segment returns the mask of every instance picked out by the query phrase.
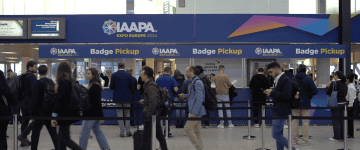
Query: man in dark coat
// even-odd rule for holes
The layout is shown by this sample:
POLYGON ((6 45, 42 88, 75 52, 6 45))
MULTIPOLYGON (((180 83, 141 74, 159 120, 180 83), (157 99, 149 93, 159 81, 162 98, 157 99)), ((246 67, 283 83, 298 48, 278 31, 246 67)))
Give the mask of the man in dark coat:
MULTIPOLYGON (((252 101, 257 102, 266 102, 266 94, 263 93, 263 90, 269 89, 270 87, 268 79, 264 74, 264 70, 263 68, 259 68, 258 70, 258 74, 253 76, 250 82, 249 86, 252 93, 252 101)), ((259 109, 254 108, 254 117, 261 117, 261 112, 259 115, 259 109)), ((253 107, 262 107, 260 106, 265 104, 261 103, 253 103, 253 107)), ((259 128, 260 127, 259 122, 259 120, 255 120, 255 127, 259 128)))

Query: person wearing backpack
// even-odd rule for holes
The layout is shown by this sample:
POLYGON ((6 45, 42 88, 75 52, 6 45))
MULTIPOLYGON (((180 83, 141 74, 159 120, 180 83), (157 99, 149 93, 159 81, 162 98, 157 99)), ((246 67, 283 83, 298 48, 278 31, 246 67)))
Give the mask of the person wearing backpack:
MULTIPOLYGON (((300 64, 298 69, 298 73, 297 73, 295 78, 294 79, 297 83, 300 88, 299 96, 301 100, 298 107, 292 110, 293 116, 298 116, 309 117, 310 115, 310 110, 308 109, 299 109, 302 108, 307 108, 311 107, 311 101, 312 97, 318 93, 317 87, 316 86, 314 82, 310 77, 306 75, 306 65, 302 64, 300 64)), ((310 145, 309 138, 308 130, 309 124, 309 120, 307 119, 303 119, 302 122, 302 133, 303 137, 301 145, 306 146, 310 145)), ((292 121, 293 127, 293 144, 296 145, 298 140, 299 134, 299 120, 295 119, 292 121)))
MULTIPOLYGON (((14 102, 13 105, 10 105, 11 116, 14 116, 14 114, 20 115, 20 105, 19 100, 14 96, 18 93, 14 92, 16 90, 12 90, 12 86, 13 87, 15 88, 16 85, 13 84, 16 84, 16 80, 18 80, 17 75, 16 73, 12 72, 10 74, 10 81, 8 81, 8 85, 12 91, 13 92, 12 93, 14 102)), ((14 120, 15 119, 12 119, 9 124, 10 124, 10 127, 12 127, 14 120)), ((20 122, 20 120, 18 120, 18 125, 20 122)), ((21 127, 20 125, 19 127, 21 127)))
MULTIPOLYGON (((229 88, 233 85, 232 84, 229 78, 225 73, 224 75, 225 69, 226 68, 222 65, 220 65, 219 68, 219 73, 214 77, 211 80, 215 83, 216 87, 216 98, 218 102, 230 102, 229 92, 229 88)), ((220 118, 224 117, 223 116, 223 109, 219 109, 218 112, 220 118)), ((224 120, 221 120, 219 126, 218 124, 218 128, 224 128, 224 120)), ((231 110, 229 109, 227 111, 226 109, 227 117, 231 118, 231 110)), ((232 124, 232 120, 228 120, 229 124, 229 128, 233 128, 235 126, 232 124)), ((225 107, 228 108, 230 108, 230 103, 224 103, 225 107)), ((222 108, 223 104, 223 103, 219 103, 218 106, 218 108, 222 108)))
MULTIPOLYGON (((181 74, 180 70, 176 69, 174 73, 174 77, 177 82, 178 86, 178 91, 174 93, 174 101, 177 102, 186 102, 177 95, 180 94, 181 94, 183 90, 183 85, 185 80, 185 76, 182 74, 181 74)), ((176 117, 185 117, 185 109, 176 109, 176 117)), ((185 124, 185 120, 175 120, 177 121, 176 128, 183 128, 185 124)), ((185 107, 186 105, 186 103, 175 103, 175 106, 178 107, 185 107)))
POLYGON ((144 105, 143 113, 147 118, 144 122, 144 130, 142 138, 142 140, 140 148, 142 150, 149 150, 151 149, 152 121, 151 119, 152 115, 156 115, 157 119, 156 120, 156 137, 160 144, 161 150, 168 150, 167 144, 164 136, 162 130, 159 117, 160 117, 161 109, 160 105, 163 105, 161 101, 160 91, 157 84, 154 82, 153 69, 149 67, 144 67, 141 72, 142 80, 144 83, 143 87, 144 91, 144 99, 139 102, 144 105))
MULTIPOLYGON (((164 70, 164 74, 157 79, 156 82, 160 87, 164 87, 170 92, 171 100, 172 101, 174 101, 174 96, 178 91, 178 84, 175 78, 174 78, 170 76, 171 72, 171 68, 169 67, 165 67, 164 70)), ((170 132, 170 121, 169 119, 168 128, 168 137, 171 138, 173 137, 171 133, 170 132)), ((171 110, 170 109, 167 113, 170 115, 171 114, 171 110)), ((169 104, 170 106, 172 105, 170 104, 169 104)), ((165 131, 164 132, 165 134, 165 131)))
MULTIPOLYGON (((89 81, 88 93, 89 97, 90 108, 84 111, 82 117, 104 117, 103 112, 101 101, 101 94, 103 90, 103 89, 101 85, 100 77, 98 71, 94 68, 90 68, 87 72, 87 78, 89 81)), ((90 134, 90 132, 92 129, 96 136, 97 141, 99 145, 102 150, 108 150, 110 149, 108 143, 104 134, 101 130, 100 125, 105 121, 103 120, 83 120, 80 135, 79 144, 82 149, 85 150, 87 149, 88 141, 90 134)))
MULTIPOLYGON (((32 99, 33 99, 33 109, 31 113, 31 117, 32 116, 51 117, 52 111, 53 110, 56 98, 55 88, 55 84, 52 80, 47 78, 48 69, 46 65, 42 65, 38 67, 38 72, 40 75, 40 80, 38 80, 34 83, 32 99)), ((38 148, 39 139, 41 130, 43 127, 45 125, 49 133, 55 148, 55 150, 58 150, 58 137, 57 133, 56 128, 52 127, 51 124, 51 120, 35 120, 34 122, 34 126, 32 131, 31 140, 31 150, 37 150, 38 148)))
MULTIPOLYGON (((22 97, 18 97, 20 102, 21 102, 21 108, 22 116, 31 116, 30 112, 32 111, 33 102, 32 101, 32 96, 33 90, 32 92, 33 86, 34 84, 37 79, 35 75, 33 74, 37 72, 37 63, 34 61, 29 61, 27 64, 27 72, 23 74, 20 76, 21 88, 22 89, 18 94, 22 97)), ((22 121, 21 128, 21 134, 18 138, 21 142, 20 147, 26 146, 30 146, 32 144, 31 143, 27 138, 33 128, 33 122, 29 124, 30 119, 26 119, 22 121)))
MULTIPOLYGON (((205 90, 203 82, 195 75, 199 74, 199 70, 195 67, 193 66, 189 66, 186 70, 186 75, 191 81, 191 83, 188 88, 188 94, 180 94, 179 96, 182 98, 187 99, 188 106, 189 112, 189 118, 200 118, 204 115, 206 115, 205 105, 204 107, 203 103, 205 100, 205 90)), ((191 142, 195 147, 197 150, 201 150, 205 147, 203 147, 203 143, 201 135, 201 120, 188 120, 186 123, 185 127, 185 131, 191 142)))
MULTIPOLYGON (((286 76, 286 74, 280 69, 280 65, 276 62, 271 62, 267 67, 267 69, 269 73, 274 79, 275 80, 274 89, 267 89, 263 92, 268 96, 274 98, 273 115, 273 117, 285 117, 291 114, 290 101, 292 94, 292 82, 290 78, 286 76)), ((283 135, 284 123, 285 125, 286 120, 284 119, 282 120, 272 120, 273 129, 272 130, 272 137, 276 140, 277 150, 283 150, 285 146, 287 149, 288 147, 288 139, 286 139, 283 135)), ((294 146, 292 150, 295 150, 294 146)))
MULTIPOLYGON (((6 80, 3 72, 0 69, 0 117, 10 117, 9 106, 10 105, 11 105, 13 100, 12 97, 10 90, 10 87, 6 84, 6 80)), ((7 150, 8 145, 7 144, 7 136, 6 134, 8 126, 10 119, 5 119, 7 120, 0 120, 0 150, 7 150)))
MULTIPOLYGON (((71 96, 73 88, 72 83, 76 80, 72 79, 72 74, 70 64, 67 62, 63 62, 59 64, 56 74, 56 83, 55 87, 56 97, 55 103, 52 115, 54 117, 80 117, 80 113, 78 109, 76 109, 72 108, 71 103, 71 96)), ((52 120, 51 123, 54 128, 58 123, 59 127, 59 139, 58 146, 59 150, 66 150, 66 146, 73 150, 84 150, 70 138, 70 128, 71 124, 72 124, 79 121, 80 120, 52 120)))
MULTIPOLYGON (((211 81, 207 78, 203 72, 204 72, 203 67, 201 66, 194 66, 199 70, 199 74, 197 74, 197 75, 203 83, 205 88, 206 85, 207 87, 211 87, 211 81)), ((206 115, 202 116, 206 118, 210 118, 210 111, 208 110, 206 110, 206 115)), ((211 125, 209 125, 209 120, 208 120, 204 121, 204 123, 205 127, 203 128, 207 128, 211 125)), ((205 90, 205 95, 206 95, 206 91, 205 90)), ((206 100, 206 96, 205 97, 205 102, 206 100)))

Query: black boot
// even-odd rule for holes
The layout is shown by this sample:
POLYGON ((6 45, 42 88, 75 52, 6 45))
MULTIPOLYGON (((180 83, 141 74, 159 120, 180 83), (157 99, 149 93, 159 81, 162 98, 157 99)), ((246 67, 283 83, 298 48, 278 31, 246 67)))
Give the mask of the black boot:
POLYGON ((181 121, 178 121, 177 119, 176 128, 181 128, 181 121))

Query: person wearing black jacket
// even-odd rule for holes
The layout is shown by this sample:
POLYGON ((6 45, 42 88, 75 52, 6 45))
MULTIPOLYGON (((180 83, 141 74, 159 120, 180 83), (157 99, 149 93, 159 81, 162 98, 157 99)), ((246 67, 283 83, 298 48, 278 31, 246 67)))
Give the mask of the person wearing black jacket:
MULTIPOLYGON (((37 72, 37 63, 34 61, 29 61, 27 64, 27 71, 22 77, 23 88, 24 90, 25 95, 23 99, 19 101, 21 102, 21 108, 22 116, 28 116, 32 115, 30 113, 32 110, 31 106, 33 106, 32 97, 32 95, 33 91, 32 91, 34 83, 37 79, 35 75, 33 74, 37 72)), ((27 137, 30 133, 33 128, 33 122, 29 124, 30 119, 26 119, 25 121, 24 119, 21 125, 21 135, 18 136, 18 140, 22 141, 21 142, 21 147, 24 146, 30 146, 31 144, 32 143, 28 141, 27 137)))
MULTIPOLYGON (((200 78, 200 80, 204 81, 203 82, 205 87, 206 86, 211 87, 211 81, 205 76, 204 71, 202 66, 194 66, 199 70, 199 74, 196 75, 200 78)), ((205 118, 210 118, 210 111, 206 110, 206 115, 202 116, 205 118)), ((208 128, 210 126, 209 124, 209 120, 205 120, 204 122, 205 126, 204 128, 208 128)))
MULTIPOLYGON (((100 78, 98 72, 95 68, 90 68, 87 72, 87 78, 89 81, 88 93, 89 97, 90 108, 83 112, 83 117, 104 117, 101 102, 101 96, 102 90, 100 78)), ((97 141, 99 145, 102 150, 108 150, 109 146, 105 136, 103 132, 101 131, 100 124, 104 122, 104 120, 83 120, 82 125, 80 140, 79 144, 82 149, 85 150, 87 149, 88 141, 90 134, 90 132, 91 128, 94 132, 96 136, 97 141)))
MULTIPOLYGON (((145 82, 143 81, 141 76, 139 76, 137 83, 137 90, 141 91, 140 92, 140 96, 141 98, 139 99, 143 99, 144 87, 145 82)), ((139 113, 139 117, 143 117, 143 110, 137 110, 139 113)), ((139 125, 141 125, 140 128, 144 128, 143 124, 143 120, 139 120, 139 125)), ((143 67, 142 65, 142 69, 143 69, 147 67, 149 66, 144 65, 143 67)), ((140 104, 135 105, 138 107, 142 107, 142 105, 140 104)))
MULTIPOLYGON (((0 110, 0 117, 9 117, 10 115, 9 109, 8 107, 12 102, 10 90, 9 86, 6 84, 6 80, 3 72, 0 70, 0 110), (3 94, 6 99, 5 101, 3 98, 3 94), (6 101, 7 103, 4 102, 6 101)), ((10 120, 10 119, 8 120, 0 120, 0 150, 7 150, 7 142, 6 135, 8 124, 10 120)))
MULTIPOLYGON (((57 93, 57 97, 52 115, 54 117, 80 117, 80 115, 79 110, 75 110, 71 108, 70 109, 71 86, 71 82, 75 81, 71 78, 72 74, 71 73, 71 68, 68 62, 63 62, 59 64, 58 69, 56 73, 56 79, 55 92, 57 93)), ((59 150, 66 150, 66 147, 69 147, 70 149, 77 150, 82 150, 82 148, 73 141, 70 137, 70 128, 71 124, 80 121, 78 120, 52 120, 51 123, 54 128, 58 123, 59 127, 59 146, 58 144, 59 150)))
MULTIPOLYGON (((263 90, 271 88, 270 87, 269 82, 267 77, 264 74, 264 70, 263 68, 259 68, 258 70, 258 74, 253 76, 250 82, 249 87, 251 91, 252 95, 252 101, 255 102, 266 102, 266 94, 263 93, 263 90)), ((259 114, 260 109, 258 108, 254 108, 254 117, 260 117, 262 116, 260 112, 259 114)), ((265 104, 263 103, 253 103, 253 107, 260 107, 265 104)), ((254 120, 255 122, 255 127, 259 128, 260 127, 259 122, 259 120, 254 120)))
MULTIPOLYGON (((38 71, 40 75, 40 80, 39 80, 34 83, 32 99, 33 99, 33 109, 31 113, 31 116, 51 117, 53 106, 50 105, 50 106, 46 103, 44 103, 44 95, 45 83, 52 82, 54 82, 46 77, 48 70, 47 66, 43 65, 41 65, 38 69, 38 71)), ((55 128, 51 126, 51 121, 49 120, 35 120, 34 122, 34 126, 32 131, 31 140, 31 150, 37 150, 39 141, 40 133, 43 126, 44 125, 45 125, 50 135, 54 145, 55 149, 56 150, 58 150, 58 136, 55 128)))
MULTIPOLYGON (((137 89, 135 88, 131 91, 132 97, 132 101, 131 99, 132 103, 131 102, 130 107, 134 108, 132 107, 134 107, 134 103, 135 93, 137 89)), ((135 87, 137 86, 137 82, 136 78, 132 76, 132 83, 134 84, 131 86, 135 87)), ((136 110, 130 110, 130 117, 134 117, 134 111, 136 110)), ((129 69, 127 69, 126 72, 130 73, 132 75, 133 71, 131 68, 129 69)), ((130 120, 130 126, 134 126, 134 120, 130 120)))
MULTIPOLYGON (((338 91, 337 95, 338 109, 331 109, 331 113, 332 117, 337 117, 344 116, 344 106, 346 105, 347 99, 346 101, 346 96, 348 91, 348 87, 346 84, 346 78, 344 74, 340 71, 335 72, 333 79, 336 81, 327 84, 326 94, 330 96, 334 88, 334 82, 336 82, 336 91, 338 91)), ((334 141, 339 141, 344 139, 343 130, 343 122, 340 120, 334 119, 336 120, 332 120, 333 124, 333 128, 334 136, 333 138, 329 138, 329 140, 334 141)))
MULTIPOLYGON (((176 69, 174 73, 174 77, 177 82, 178 86, 178 91, 176 92, 174 92, 174 101, 177 102, 186 102, 178 96, 181 94, 183 88, 183 84, 185 79, 185 76, 182 74, 181 74, 180 70, 176 69)), ((176 117, 185 117, 185 109, 176 109, 176 117)), ((176 128, 183 128, 185 125, 184 120, 177 120, 176 128)), ((186 103, 175 103, 175 106, 178 107, 185 107, 186 105, 186 103)))

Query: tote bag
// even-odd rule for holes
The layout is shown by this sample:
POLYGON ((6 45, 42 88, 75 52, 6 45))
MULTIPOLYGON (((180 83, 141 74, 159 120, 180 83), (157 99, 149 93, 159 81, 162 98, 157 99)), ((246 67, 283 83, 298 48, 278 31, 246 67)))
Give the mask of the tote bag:
POLYGON ((338 107, 337 97, 338 91, 335 90, 337 90, 336 87, 336 81, 332 82, 334 83, 333 86, 333 90, 330 96, 327 96, 327 107, 338 107))

